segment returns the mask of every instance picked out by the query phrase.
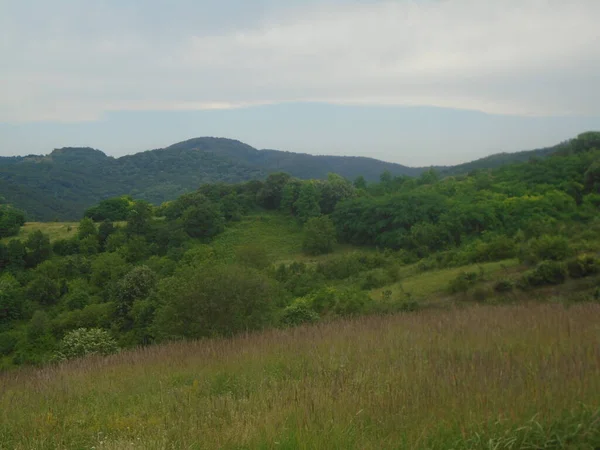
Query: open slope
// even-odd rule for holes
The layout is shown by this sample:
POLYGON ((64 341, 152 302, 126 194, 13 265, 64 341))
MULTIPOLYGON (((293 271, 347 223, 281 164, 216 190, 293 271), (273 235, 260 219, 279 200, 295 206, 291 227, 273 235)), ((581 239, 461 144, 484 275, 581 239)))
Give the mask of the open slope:
POLYGON ((554 304, 506 307, 477 307, 345 321, 280 331, 272 331, 234 338, 172 344, 131 351, 105 359, 91 358, 37 371, 27 370, 0 375, 0 447, 15 449, 85 448, 110 449, 255 449, 360 449, 431 448, 435 449, 552 448, 594 449, 600 445, 600 356, 598 349, 599 304, 588 304, 568 308, 554 304))

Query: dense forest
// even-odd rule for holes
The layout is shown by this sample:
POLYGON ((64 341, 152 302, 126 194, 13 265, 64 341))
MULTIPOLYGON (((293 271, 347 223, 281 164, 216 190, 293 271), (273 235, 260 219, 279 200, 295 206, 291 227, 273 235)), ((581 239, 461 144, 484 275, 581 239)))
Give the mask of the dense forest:
MULTIPOLYGON (((125 194, 158 205, 197 188, 200 184, 219 182, 235 183, 255 179, 265 179, 269 173, 284 172, 301 179, 326 179, 329 173, 336 173, 348 179, 362 176, 368 181, 376 181, 381 173, 387 171, 394 176, 404 175, 419 176, 427 168, 412 168, 363 157, 320 156, 272 150, 259 150, 235 140, 215 138, 198 138, 182 142, 163 149, 147 151, 118 158, 107 157, 103 152, 89 148, 59 148, 46 156, 0 157, 0 191, 8 203, 26 212, 28 220, 79 220, 85 209, 105 199, 125 194)), ((542 157, 556 151, 558 147, 511 154, 500 154, 455 167, 439 167, 442 174, 464 173, 477 168, 491 168, 512 162, 525 161, 534 156, 542 157)))
MULTIPOLYGON (((598 211, 600 204, 600 133, 588 132, 562 146, 559 152, 545 158, 446 178, 433 168, 414 177, 383 172, 378 182, 370 182, 360 175, 351 181, 333 172, 325 179, 303 180, 283 172, 269 174, 266 179, 237 183, 209 183, 158 206, 129 196, 109 198, 86 210, 72 237, 52 240, 40 230, 23 239, 4 239, 0 245, 0 356, 3 368, 23 364, 39 364, 91 352, 101 352, 177 339, 224 335, 272 326, 286 326, 350 315, 407 311, 419 307, 409 293, 395 294, 385 288, 400 281, 403 267, 423 271, 517 258, 525 268, 516 278, 498 280, 491 289, 500 296, 595 275, 600 268, 595 254, 600 249, 598 211), (303 256, 277 257, 278 248, 269 248, 250 240, 234 247, 225 243, 228 230, 253 224, 260 228, 275 223, 274 236, 296 228, 301 235, 303 256)), ((472 293, 482 300, 488 294, 476 288, 483 274, 467 270, 449 282, 448 294, 472 293)), ((23 225, 23 215, 7 205, 0 210, 1 229, 23 225)))

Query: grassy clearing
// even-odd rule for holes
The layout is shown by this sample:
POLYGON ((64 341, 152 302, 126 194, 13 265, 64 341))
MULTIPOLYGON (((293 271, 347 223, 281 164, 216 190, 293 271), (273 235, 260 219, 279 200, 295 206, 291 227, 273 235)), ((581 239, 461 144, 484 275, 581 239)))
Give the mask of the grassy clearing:
POLYGON ((41 231, 49 236, 51 241, 73 237, 77 232, 78 222, 27 222, 20 230, 19 235, 2 239, 5 244, 12 239, 17 238, 24 241, 32 233, 36 231, 41 231))
POLYGON ((518 260, 514 259, 504 261, 476 264, 454 268, 422 272, 418 272, 415 265, 406 266, 400 269, 400 276, 401 280, 393 285, 373 290, 370 293, 372 298, 377 299, 381 297, 383 291, 391 291, 393 297, 400 297, 408 293, 415 299, 424 299, 445 292, 451 280, 455 278, 462 272, 478 272, 482 270, 486 278, 492 279, 510 274, 519 264, 518 260))
POLYGON ((281 214, 270 212, 265 212, 244 217, 241 221, 228 226, 224 232, 215 237, 211 245, 219 255, 225 259, 234 259, 237 249, 250 244, 267 249, 270 258, 275 261, 288 258, 292 258, 301 253, 302 249, 302 241, 301 226, 289 218, 281 214))
POLYGON ((93 448, 190 449, 313 449, 454 448, 458 449, 561 448, 591 449, 600 447, 600 327, 600 304, 580 304, 567 309, 556 304, 514 306, 475 306, 471 308, 384 317, 371 317, 280 331, 276 330, 231 339, 169 344, 128 352, 105 359, 87 359, 36 371, 29 369, 0 375, 0 447, 15 449, 93 448))

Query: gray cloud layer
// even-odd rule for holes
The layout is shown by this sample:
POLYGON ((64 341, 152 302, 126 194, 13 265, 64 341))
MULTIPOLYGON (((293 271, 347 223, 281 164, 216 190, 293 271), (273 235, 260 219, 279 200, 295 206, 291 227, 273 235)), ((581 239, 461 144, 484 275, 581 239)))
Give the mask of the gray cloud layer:
POLYGON ((95 120, 110 110, 180 110, 222 108, 283 102, 316 101, 344 104, 401 105, 429 105, 480 110, 493 113, 527 115, 592 115, 600 113, 600 32, 597 27, 600 5, 598 0, 544 0, 298 1, 293 2, 232 0, 220 1, 150 1, 0 0, 0 122, 95 120))

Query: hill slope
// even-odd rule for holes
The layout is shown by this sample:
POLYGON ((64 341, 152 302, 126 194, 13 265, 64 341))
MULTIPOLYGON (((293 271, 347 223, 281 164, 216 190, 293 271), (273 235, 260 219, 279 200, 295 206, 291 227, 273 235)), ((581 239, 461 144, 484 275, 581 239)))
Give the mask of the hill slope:
MULTIPOLYGON (((195 189, 203 183, 220 182, 237 182, 263 178, 270 173, 282 171, 302 179, 325 178, 331 171, 352 180, 360 175, 371 181, 377 180, 385 170, 394 175, 419 176, 426 168, 414 168, 364 157, 314 155, 275 150, 259 150, 236 140, 210 137, 203 137, 183 141, 162 149, 151 150, 116 158, 110 157, 98 150, 90 148, 68 148, 56 149, 48 155, 30 155, 22 157, 0 157, 0 194, 10 203, 27 212, 29 220, 78 220, 86 209, 106 198, 126 194, 158 204, 195 189)), ((553 147, 515 153, 502 153, 452 167, 434 167, 446 175, 456 175, 476 169, 487 169, 528 160, 532 157, 545 157, 563 148, 564 143, 553 147)))

